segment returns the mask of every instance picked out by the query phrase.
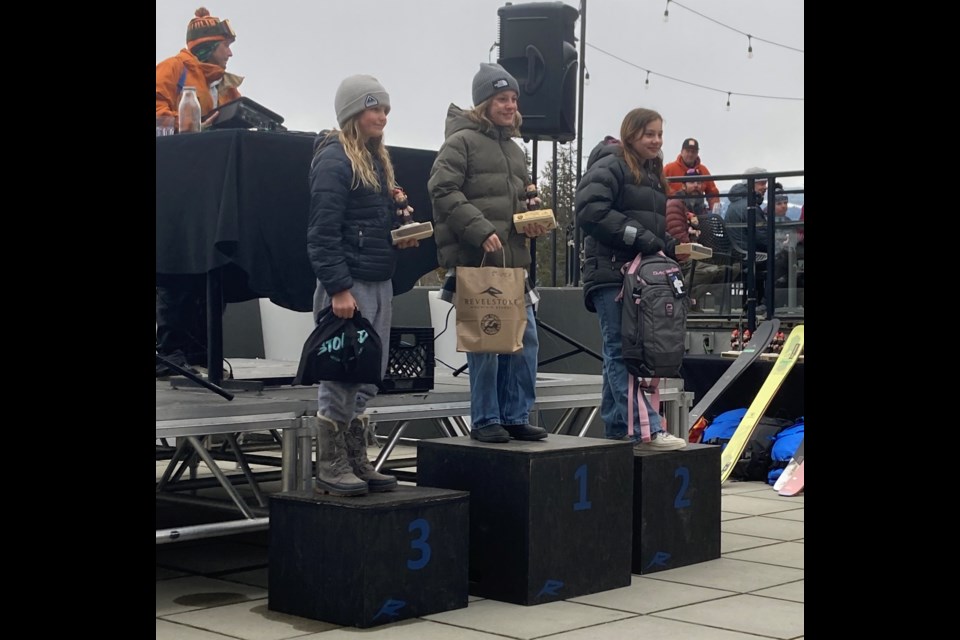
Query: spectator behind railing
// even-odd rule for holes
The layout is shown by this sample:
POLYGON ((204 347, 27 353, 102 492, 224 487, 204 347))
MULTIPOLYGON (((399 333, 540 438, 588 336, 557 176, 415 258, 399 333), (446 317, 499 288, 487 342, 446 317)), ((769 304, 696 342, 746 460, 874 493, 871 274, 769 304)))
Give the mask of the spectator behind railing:
MULTIPOLYGON (((699 175, 710 176, 710 171, 702 163, 699 156, 699 142, 693 138, 686 138, 682 146, 681 151, 676 160, 664 165, 664 175, 668 178, 688 175, 689 169, 696 169, 699 175)), ((707 196, 709 205, 711 209, 720 202, 719 191, 713 180, 705 180, 701 186, 703 193, 707 196)), ((668 184, 668 195, 677 193, 682 188, 680 183, 673 182, 668 184)))
MULTIPOLYGON (((744 251, 747 251, 747 230, 746 226, 748 203, 748 181, 746 177, 742 182, 732 187, 728 196, 730 203, 727 209, 725 219, 730 239, 734 246, 744 251)), ((768 245, 767 224, 766 214, 761 206, 767 189, 768 180, 764 178, 754 180, 755 203, 756 207, 755 245, 758 256, 756 263, 756 281, 758 305, 764 304, 767 262, 760 259, 760 254, 766 251, 768 245)), ((759 174, 766 173, 766 169, 759 167, 750 167, 744 171, 744 175, 759 174)))
MULTIPOLYGON (((746 227, 748 203, 747 192, 747 180, 745 179, 740 183, 733 186, 730 190, 728 197, 730 201, 725 217, 731 238, 735 245, 745 250, 747 246, 747 231, 746 227), (731 223, 734 227, 730 228, 731 223)), ((756 204, 756 249, 763 252, 767 246, 766 215, 761 207, 767 188, 767 178, 754 180, 754 190, 757 195, 756 204)), ((765 173, 766 169, 758 167, 750 167, 743 172, 747 175, 765 173)))

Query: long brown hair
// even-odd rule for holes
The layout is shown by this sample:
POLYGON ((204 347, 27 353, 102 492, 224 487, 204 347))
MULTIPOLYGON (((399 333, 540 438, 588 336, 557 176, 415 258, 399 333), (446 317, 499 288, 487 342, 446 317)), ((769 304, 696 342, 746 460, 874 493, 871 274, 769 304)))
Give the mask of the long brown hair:
POLYGON ((647 125, 656 120, 663 120, 662 116, 655 110, 643 108, 636 108, 627 113, 621 125, 620 136, 625 161, 638 184, 642 182, 644 171, 648 173, 651 180, 655 182, 659 182, 665 193, 669 192, 663 169, 664 165, 662 148, 656 158, 645 160, 639 156, 633 148, 631 143, 637 135, 642 135, 647 125))

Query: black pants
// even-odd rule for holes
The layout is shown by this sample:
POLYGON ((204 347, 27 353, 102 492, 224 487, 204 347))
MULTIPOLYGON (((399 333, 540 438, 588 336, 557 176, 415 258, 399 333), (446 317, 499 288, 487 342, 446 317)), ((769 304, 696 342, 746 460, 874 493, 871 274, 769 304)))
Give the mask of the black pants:
POLYGON ((156 324, 157 350, 160 355, 172 357, 182 354, 188 364, 206 366, 207 359, 206 292, 206 280, 204 275, 164 275, 162 283, 158 280, 156 288, 156 324))

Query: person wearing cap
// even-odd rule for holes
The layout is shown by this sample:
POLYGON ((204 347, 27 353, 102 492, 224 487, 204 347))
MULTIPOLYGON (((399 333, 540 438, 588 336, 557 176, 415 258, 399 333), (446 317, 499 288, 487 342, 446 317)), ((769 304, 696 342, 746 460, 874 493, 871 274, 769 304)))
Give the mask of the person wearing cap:
MULTIPOLYGON (((524 194, 527 186, 532 184, 523 150, 512 138, 519 137, 522 117, 518 110, 519 85, 516 79, 499 64, 482 63, 472 82, 473 107, 465 110, 451 103, 447 111, 444 140, 431 169, 428 186, 433 208, 435 235, 439 266, 447 270, 440 298, 453 303, 457 267, 488 265, 528 269, 531 263, 529 240, 548 231, 544 225, 528 225, 524 234, 514 228, 513 215, 526 210, 524 194)), ((526 308, 527 320, 520 351, 514 354, 467 353, 471 401, 471 438, 487 443, 542 439, 548 436, 544 429, 529 424, 529 414, 534 404, 539 344, 533 305, 540 297, 527 280, 526 308)))
MULTIPOLYGON (((706 176, 711 175, 707 168, 701 161, 699 155, 699 141, 694 138, 687 138, 683 142, 680 153, 674 162, 669 163, 664 166, 664 173, 667 178, 685 176, 690 169, 696 169, 699 175, 706 176)), ((713 180, 703 180, 702 189, 707 198, 710 209, 720 203, 719 190, 713 180)), ((682 188, 682 183, 672 182, 669 186, 669 193, 675 193, 682 188)))
MULTIPOLYGON (((207 114, 220 104, 239 98, 238 87, 243 79, 224 70, 232 54, 230 47, 236 37, 228 21, 211 16, 205 7, 196 10, 194 18, 189 21, 186 34, 186 47, 175 56, 165 59, 156 65, 156 116, 173 116, 176 121, 181 91, 185 85, 195 87, 202 114, 207 114)), ((156 286, 156 325, 157 353, 173 363, 190 370, 197 371, 192 365, 204 367, 207 363, 206 292, 205 276, 189 274, 158 274, 156 286)), ((156 368, 156 375, 160 377, 177 373, 162 361, 156 368)), ((207 117, 203 125, 210 124, 216 117, 216 113, 207 117)))
MULTIPOLYGON (((241 97, 238 88, 244 78, 226 71, 227 62, 232 55, 231 46, 237 37, 228 20, 221 20, 211 15, 205 7, 199 7, 188 24, 186 35, 186 47, 175 56, 165 59, 156 65, 156 116, 177 116, 180 96, 184 86, 195 86, 203 117, 221 105, 241 97)), ((203 125, 210 124, 215 118, 216 114, 204 120, 203 125)))
MULTIPOLYGON (((674 259, 677 240, 668 233, 666 222, 667 184, 663 172, 663 118, 657 111, 638 107, 627 113, 621 124, 619 143, 602 141, 591 153, 586 170, 575 191, 575 219, 584 236, 583 292, 586 309, 598 315, 602 341, 603 364, 601 412, 607 439, 623 439, 628 433, 628 373, 623 360, 621 326, 622 303, 618 300, 623 284, 623 267, 640 254, 646 256, 661 252, 674 259)), ((686 442, 662 429, 662 419, 645 395, 641 393, 650 426, 651 441, 642 443, 639 429, 634 435, 634 447, 639 450, 665 451, 683 448, 686 442)), ((634 404, 633 421, 640 423, 639 402, 634 404)))
POLYGON ((779 182, 775 184, 774 203, 775 203, 774 214, 777 218, 777 222, 788 220, 787 215, 789 204, 789 197, 783 192, 783 188, 779 182))
MULTIPOLYGON (((391 106, 389 96, 382 84, 371 75, 354 75, 343 79, 336 92, 334 103, 339 130, 324 130, 316 137, 309 172, 310 211, 307 232, 307 255, 317 281, 313 305, 315 323, 329 306, 338 318, 352 318, 357 309, 373 326, 382 343, 381 376, 388 365, 393 291, 392 278, 396 267, 397 250, 417 246, 420 241, 412 239, 393 245, 391 230, 399 225, 393 193, 396 186, 394 169, 383 136, 391 106)), ((315 491, 344 497, 397 489, 397 478, 376 472, 367 457, 366 446, 370 431, 369 417, 365 413, 366 404, 378 393, 378 385, 320 381, 318 392, 318 456, 315 491)))

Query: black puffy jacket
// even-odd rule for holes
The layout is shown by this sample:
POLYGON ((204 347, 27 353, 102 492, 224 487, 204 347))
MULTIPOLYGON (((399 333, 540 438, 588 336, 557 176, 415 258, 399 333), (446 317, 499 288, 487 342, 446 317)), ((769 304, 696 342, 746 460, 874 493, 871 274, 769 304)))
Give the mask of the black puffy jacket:
POLYGON ((624 160, 622 147, 618 144, 601 144, 591 152, 586 171, 577 187, 575 199, 576 222, 584 234, 583 288, 586 308, 592 312, 596 311, 590 300, 590 294, 596 287, 621 286, 623 279, 621 268, 640 252, 646 255, 662 251, 673 259, 676 240, 666 232, 666 197, 659 181, 653 180, 645 173, 642 181, 638 184, 624 160))
POLYGON ((310 215, 307 233, 308 256, 314 273, 330 296, 353 287, 353 279, 374 282, 392 279, 395 270, 396 256, 390 233, 397 219, 381 163, 374 156, 374 163, 381 185, 381 191, 377 192, 361 184, 351 189, 353 177, 352 167, 337 133, 319 136, 309 174, 310 202, 310 215))

